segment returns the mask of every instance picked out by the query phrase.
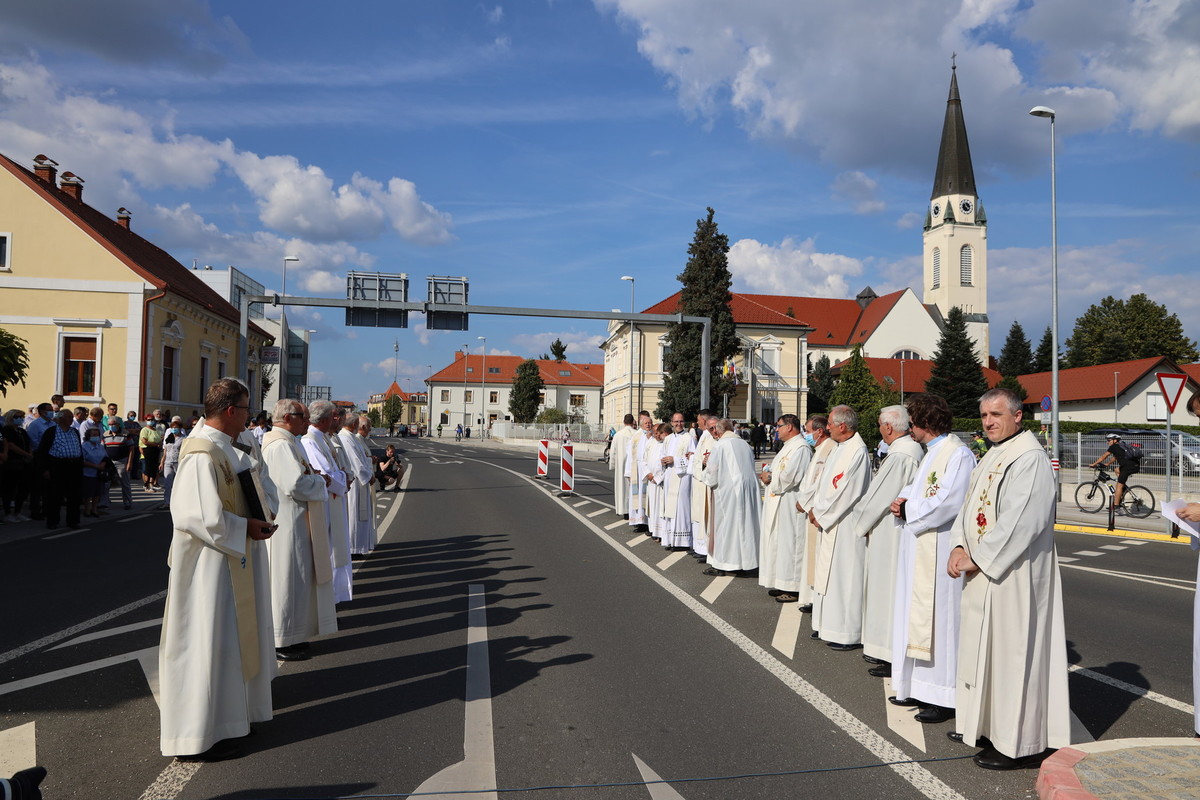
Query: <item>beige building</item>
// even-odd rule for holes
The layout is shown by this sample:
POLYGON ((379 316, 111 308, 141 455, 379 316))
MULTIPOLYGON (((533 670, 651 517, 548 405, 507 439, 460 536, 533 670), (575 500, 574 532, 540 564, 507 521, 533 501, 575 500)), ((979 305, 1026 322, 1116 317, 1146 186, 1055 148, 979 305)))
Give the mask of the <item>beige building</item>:
POLYGON ((380 419, 384 421, 383 409, 389 397, 396 396, 402 402, 400 419, 396 422, 409 425, 427 425, 428 396, 423 392, 404 392, 394 380, 391 385, 385 392, 373 394, 369 397, 367 408, 368 412, 374 411, 378 413, 380 419))
MULTIPOLYGON (((32 171, 0 154, 0 288, 4 296, 0 326, 28 342, 30 367, 25 388, 17 387, 8 394, 14 405, 46 401, 53 394, 64 394, 68 406, 116 403, 122 414, 134 409, 142 415, 158 407, 184 416, 203 409, 203 392, 214 379, 238 375, 239 312, 173 257, 131 230, 131 214, 122 207, 114 220, 82 201, 83 180, 67 171, 59 175, 56 162, 38 155, 32 171)), ((261 328, 250 325, 250 375, 257 375, 258 351, 270 338, 261 328)), ((252 399, 257 396, 257 386, 250 386, 252 399)))

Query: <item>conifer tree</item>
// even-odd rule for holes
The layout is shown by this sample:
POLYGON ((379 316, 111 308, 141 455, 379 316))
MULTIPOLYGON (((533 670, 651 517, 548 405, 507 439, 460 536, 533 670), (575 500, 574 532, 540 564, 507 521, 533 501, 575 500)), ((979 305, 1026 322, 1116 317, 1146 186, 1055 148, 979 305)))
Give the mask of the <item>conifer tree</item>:
POLYGON ((998 361, 998 369, 1003 376, 1019 376, 1028 374, 1032 371, 1033 355, 1030 342, 1026 336, 1019 322, 1014 321, 1010 329, 998 361))
POLYGON ((537 362, 531 359, 527 359, 520 364, 513 379, 508 409, 517 423, 528 423, 534 421, 539 403, 539 395, 544 390, 544 385, 537 362))
POLYGON ((1045 330, 1042 338, 1035 352, 1033 367, 1033 372, 1049 372, 1052 368, 1053 344, 1052 327, 1048 325, 1045 330))
POLYGON ((1017 376, 1006 375, 997 383, 997 388, 1005 388, 1011 390, 1019 398, 1023 401, 1027 399, 1028 392, 1020 382, 1017 376))
POLYGON ((566 358, 567 345, 562 342, 560 338, 556 338, 550 345, 550 354, 553 360, 557 362, 563 362, 566 358))
MULTIPOLYGON (((733 377, 722 375, 722 366, 737 353, 738 348, 732 311, 730 307, 732 278, 727 261, 728 237, 720 233, 714 219, 714 210, 709 207, 706 219, 698 220, 693 241, 688 249, 689 259, 683 271, 678 277, 682 285, 678 308, 684 315, 708 317, 712 322, 710 346, 710 395, 704 405, 716 409, 721 409, 725 393, 729 395, 731 404, 736 391, 733 377)), ((667 418, 671 413, 682 412, 690 420, 701 407, 699 398, 702 330, 696 323, 676 323, 667 325, 666 340, 671 346, 664 359, 665 378, 655 413, 658 418, 667 418)))
POLYGON ((808 414, 827 412, 832 407, 829 402, 835 388, 835 384, 831 371, 831 363, 827 354, 822 353, 809 374, 808 414))
POLYGON ((894 394, 883 389, 870 371, 861 353, 861 345, 856 345, 850 357, 842 366, 839 380, 829 400, 829 409, 842 404, 854 409, 859 417, 859 432, 869 445, 875 445, 880 439, 876 423, 881 409, 894 394))
POLYGON ((944 397, 955 417, 972 417, 978 415, 978 399, 988 388, 979 362, 975 354, 974 343, 968 333, 963 313, 960 308, 955 307, 950 310, 934 356, 931 376, 926 385, 926 391, 944 397))

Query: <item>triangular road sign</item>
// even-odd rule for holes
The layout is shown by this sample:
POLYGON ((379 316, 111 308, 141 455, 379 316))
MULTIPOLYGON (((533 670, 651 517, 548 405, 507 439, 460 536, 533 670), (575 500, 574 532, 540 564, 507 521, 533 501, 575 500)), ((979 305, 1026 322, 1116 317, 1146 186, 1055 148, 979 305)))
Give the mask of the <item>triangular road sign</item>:
POLYGON ((1174 413, 1177 404, 1183 388, 1189 378, 1186 374, 1156 372, 1156 378, 1160 389, 1167 404, 1170 413, 1174 413))

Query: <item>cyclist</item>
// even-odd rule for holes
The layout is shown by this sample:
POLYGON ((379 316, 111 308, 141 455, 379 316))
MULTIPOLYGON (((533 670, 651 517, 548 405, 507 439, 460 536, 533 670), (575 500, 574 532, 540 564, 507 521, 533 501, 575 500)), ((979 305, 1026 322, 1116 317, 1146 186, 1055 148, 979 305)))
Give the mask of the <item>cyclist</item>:
POLYGON ((1110 433, 1105 437, 1109 445, 1103 456, 1092 463, 1090 467, 1097 467, 1102 466, 1112 460, 1117 464, 1117 473, 1116 486, 1113 501, 1116 514, 1124 514, 1121 504, 1129 476, 1137 473, 1140 469, 1138 462, 1128 456, 1127 446, 1122 443, 1118 434, 1110 433))

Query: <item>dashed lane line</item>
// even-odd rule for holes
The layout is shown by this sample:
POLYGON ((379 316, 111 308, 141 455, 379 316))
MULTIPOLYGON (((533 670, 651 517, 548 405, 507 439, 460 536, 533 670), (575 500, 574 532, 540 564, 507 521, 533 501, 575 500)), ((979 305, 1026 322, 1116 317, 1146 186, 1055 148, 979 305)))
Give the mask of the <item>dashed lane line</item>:
POLYGON ((631 547, 636 546, 650 539, 647 537, 642 534, 637 534, 636 536, 626 542, 626 546, 631 547))
POLYGON ((883 693, 886 717, 889 729, 911 744, 923 753, 927 752, 924 734, 924 725, 915 719, 915 713, 919 710, 919 706, 907 707, 898 706, 890 702, 887 698, 896 694, 890 677, 883 680, 883 693))
POLYGON ((628 524, 625 520, 619 520, 606 526, 604 530, 608 531, 616 530, 615 529, 628 524))
POLYGON ((1105 555, 1104 553, 1095 551, 1087 550, 1083 550, 1074 552, 1073 555, 1078 556, 1096 557, 1105 555))
POLYGON ((43 537, 46 541, 58 539, 84 532, 90 531, 90 528, 78 528, 62 533, 47 536, 43 537))
POLYGON ((1109 551, 1122 551, 1128 548, 1126 546, 1118 545, 1101 545, 1098 549, 1109 551))
POLYGON ((583 501, 573 504, 572 508, 578 508, 582 506, 590 504, 592 502, 589 500, 581 500, 583 501))
POLYGON ((1078 561, 1078 559, 1069 557, 1058 557, 1058 564, 1066 564, 1078 561))
POLYGON ((715 603, 721 594, 734 580, 734 576, 719 576, 714 578, 707 588, 701 593, 700 598, 711 604, 715 603))
POLYGON ((609 509, 602 508, 600 509, 588 514, 588 518, 593 518, 600 515, 607 513, 609 509))
POLYGON ((1078 665, 1069 665, 1068 670, 1106 684, 1190 715, 1194 715, 1194 707, 1191 705, 1139 686, 1134 685, 1078 665))
POLYGON ((664 558, 656 564, 656 567, 661 570, 665 571, 678 562, 687 555, 687 551, 671 552, 664 558))
POLYGON ((772 648, 778 651, 790 660, 794 658, 795 649, 802 625, 804 614, 799 609, 799 603, 780 604, 779 615, 771 644, 772 648))
POLYGON ((94 627, 154 602, 164 599, 166 595, 166 589, 128 604, 34 641, 0 654, 0 665, 29 653, 72 637, 76 634, 94 627))

